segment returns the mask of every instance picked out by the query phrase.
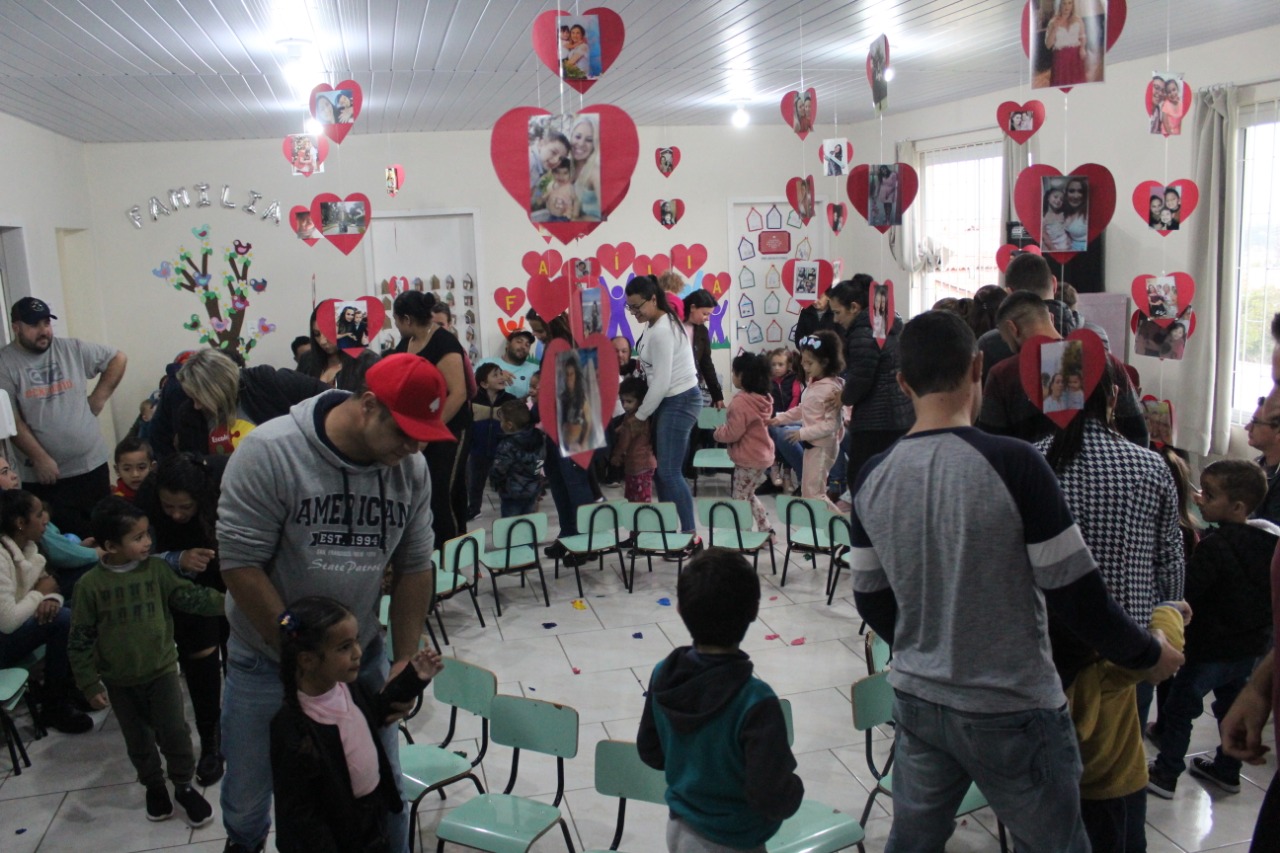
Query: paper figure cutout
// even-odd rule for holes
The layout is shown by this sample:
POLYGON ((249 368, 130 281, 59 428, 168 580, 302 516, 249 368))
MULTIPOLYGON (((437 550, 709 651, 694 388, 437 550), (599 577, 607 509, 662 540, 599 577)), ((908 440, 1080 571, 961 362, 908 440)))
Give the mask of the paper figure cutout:
POLYGON ((535 53, 546 67, 556 72, 566 85, 581 93, 587 92, 600 76, 609 69, 621 51, 625 40, 625 26, 622 18, 614 10, 599 7, 584 10, 579 14, 555 10, 544 11, 535 18, 531 32, 531 38, 535 53))
POLYGON ((1020 35, 1024 54, 1031 60, 1032 88, 1056 87, 1068 93, 1074 85, 1103 81, 1104 54, 1111 49, 1121 34, 1127 15, 1126 0, 1107 0, 1105 12, 1095 3, 1089 9, 1082 3, 1070 8, 1070 17, 1062 18, 1060 4, 1038 4, 1028 0, 1021 18, 1020 35), (1101 37, 1105 31, 1105 49, 1101 37))
POLYGON ((750 297, 745 294, 740 296, 738 303, 738 313, 740 318, 749 318, 755 316, 755 309, 754 304, 750 297))
POLYGON ((757 322, 753 320, 747 326, 747 333, 746 335, 748 343, 755 345, 762 343, 764 338, 763 331, 757 322))
POLYGON ((1179 179, 1167 185, 1151 180, 1140 183, 1133 191, 1132 204, 1138 215, 1147 221, 1148 227, 1163 236, 1180 229, 1182 225, 1198 205, 1199 195, 1198 186, 1191 179, 1179 179))
POLYGON ((764 314, 769 315, 776 315, 780 313, 781 309, 781 302, 776 292, 768 295, 764 301, 763 308, 764 314))
POLYGON ((1134 278, 1131 284, 1131 294, 1137 308, 1144 316, 1163 328, 1171 326, 1194 299, 1195 289, 1195 282, 1189 274, 1182 272, 1175 272, 1161 276, 1141 275, 1134 278))
POLYGON ((876 112, 881 114, 887 106, 888 88, 888 79, 886 73, 890 63, 890 53, 887 35, 881 34, 869 47, 865 65, 866 75, 871 88, 873 103, 876 112))
POLYGON ((361 87, 353 80, 347 79, 334 86, 325 83, 315 86, 310 95, 310 114, 322 125, 324 134, 335 143, 340 144, 350 130, 362 110, 363 96, 361 87))
POLYGON ((1163 136, 1180 135, 1183 120, 1192 105, 1192 95, 1190 86, 1185 83, 1181 74, 1162 74, 1155 72, 1147 87, 1145 94, 1145 105, 1149 120, 1148 127, 1150 133, 1163 136))
POLYGON ((676 147, 660 147, 655 150, 655 161, 659 172, 665 177, 669 177, 678 165, 680 161, 680 149, 676 147))
POLYGON ((752 207, 747 216, 746 221, 746 229, 753 232, 762 230, 764 227, 764 220, 761 214, 756 208, 752 207))
POLYGON ((809 260, 812 255, 812 244, 807 236, 796 246, 795 258, 801 260, 809 260))
POLYGON ((740 288, 745 289, 754 288, 756 285, 756 278, 754 273, 748 268, 744 266, 739 273, 739 280, 740 288))
POLYGON ((782 327, 775 319, 769 323, 766 329, 765 336, 765 340, 770 343, 780 343, 783 339, 782 334, 782 327))
POLYGON ((709 316, 707 326, 712 349, 729 349, 729 343, 723 326, 723 322, 728 313, 728 299, 719 303, 709 316))
POLYGON ((766 213, 765 220, 765 225, 767 229, 776 230, 782 228, 783 224, 783 217, 781 211, 775 203, 766 213))
POLYGON ((776 265, 771 265, 766 275, 766 289, 775 289, 782 286, 781 279, 781 275, 776 265))
POLYGON ((1044 124, 1046 115, 1044 104, 1038 100, 1030 100, 1023 104, 1012 101, 1005 101, 997 107, 997 122, 1001 131, 1019 144, 1025 144, 1044 124))
POLYGON ((740 261, 748 261, 756 256, 755 248, 751 241, 744 236, 740 240, 738 247, 738 253, 740 261))
MULTIPOLYGON (((1051 211, 1048 232, 1060 240, 1059 229, 1071 241, 1057 243, 1069 247, 1064 250, 1051 250, 1049 246, 1041 245, 1042 253, 1064 263, 1095 239, 1109 223, 1114 212, 1116 200, 1114 179, 1106 166, 1090 163, 1076 167, 1067 175, 1063 187, 1064 198, 1061 212, 1051 211), (1086 188, 1082 198, 1082 180, 1086 188)), ((1044 235, 1045 203, 1055 201, 1046 195, 1044 179, 1065 177, 1054 167, 1038 163, 1021 171, 1015 184, 1014 204, 1023 226, 1032 235, 1044 235)))
POLYGON ((811 87, 803 91, 791 91, 784 94, 780 104, 781 113, 784 119, 800 139, 804 140, 812 130, 816 121, 817 107, 817 98, 815 89, 811 87))
POLYGON ((371 221, 372 208, 368 197, 362 193, 354 193, 342 198, 332 193, 325 193, 316 196, 311 203, 310 212, 313 223, 317 226, 324 238, 348 256, 364 236, 371 221))
POLYGON ((634 334, 627 319, 628 314, 624 286, 615 284, 608 287, 608 292, 610 308, 608 323, 607 336, 611 339, 618 336, 623 336, 634 345, 634 334))

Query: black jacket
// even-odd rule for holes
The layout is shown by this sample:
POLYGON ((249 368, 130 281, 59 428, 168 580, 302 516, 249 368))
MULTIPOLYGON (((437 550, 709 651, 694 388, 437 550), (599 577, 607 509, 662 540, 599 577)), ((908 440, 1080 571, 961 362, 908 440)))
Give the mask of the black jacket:
MULTIPOLYGON (((339 390, 360 393, 364 391, 364 376, 368 369, 379 360, 378 355, 369 349, 365 349, 354 357, 340 351, 340 369, 334 378, 333 387, 339 390)), ((328 356, 322 352, 318 353, 314 350, 305 353, 299 362, 297 372, 318 380, 327 366, 328 356)))
POLYGON ((698 375, 709 394, 713 403, 722 401, 724 397, 712 360, 710 336, 705 325, 692 325, 692 333, 691 338, 695 363, 698 375))
POLYGON ((1270 530, 1251 524, 1224 523, 1200 541, 1186 570, 1184 598, 1192 606, 1193 620, 1187 625, 1185 654, 1188 662, 1225 661, 1260 656, 1270 647, 1272 631, 1270 568, 1277 541, 1273 526, 1270 530))
POLYGON ((845 382, 842 395, 843 404, 853 406, 850 431, 907 431, 915 422, 914 412, 909 400, 896 383, 900 360, 899 343, 904 323, 897 314, 882 347, 878 345, 872 333, 870 311, 860 311, 845 335, 845 382))
POLYGON ((798 348, 800 340, 809 335, 821 330, 830 330, 836 332, 839 337, 843 337, 844 330, 835 322, 832 311, 829 309, 820 313, 815 305, 811 304, 801 309, 794 329, 793 342, 798 348))

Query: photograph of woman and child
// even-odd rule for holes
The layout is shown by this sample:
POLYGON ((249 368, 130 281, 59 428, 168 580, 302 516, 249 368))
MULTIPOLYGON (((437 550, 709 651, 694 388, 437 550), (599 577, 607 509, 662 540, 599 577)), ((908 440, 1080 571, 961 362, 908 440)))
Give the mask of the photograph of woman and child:
POLYGON ((1059 340, 1040 345, 1042 397, 1041 409, 1044 413, 1083 410, 1085 398, 1083 387, 1083 344, 1077 340, 1059 340))
POLYGON ((1171 186, 1163 188, 1153 187, 1150 193, 1148 221, 1149 229, 1162 231, 1174 231, 1179 230, 1179 225, 1181 202, 1181 192, 1178 187, 1171 186))
POLYGON ((323 125, 340 124, 351 124, 355 122, 353 92, 344 89, 315 93, 314 116, 323 125))
POLYGON ((530 219, 535 222, 603 221, 600 198, 600 182, 599 127, 597 117, 589 114, 538 115, 529 119, 530 219))
POLYGON ((557 19, 559 26, 560 51, 559 55, 561 75, 564 79, 591 80, 597 79, 602 72, 601 43, 599 32, 599 18, 595 15, 583 15, 581 16, 563 16, 557 19))
POLYGON ((660 200, 660 223, 664 226, 675 226, 678 222, 678 209, 675 200, 660 200))
POLYGON ((363 234, 367 227, 367 214, 364 202, 339 201, 341 202, 322 202, 320 206, 321 220, 320 229, 324 235, 347 234, 363 234))
POLYGON ((1043 251, 1050 252, 1086 251, 1088 242, 1088 177, 1071 175, 1064 177, 1042 178, 1042 216, 1040 246, 1043 251))
POLYGON ((884 164, 871 167, 869 174, 868 193, 868 221, 871 226, 900 226, 902 222, 902 214, 899 204, 899 183, 898 166, 894 164, 884 164))
POLYGON ((1191 321, 1192 311, 1188 305, 1178 317, 1177 320, 1166 328, 1149 318, 1143 318, 1139 325, 1135 338, 1135 353, 1140 355, 1164 359, 1179 360, 1183 358, 1191 321))
POLYGON ((1031 41, 1032 88, 1071 86, 1104 81, 1107 0, 1035 0, 1034 17, 1036 32, 1031 41))
POLYGON ((882 341, 886 338, 889 325, 889 286, 885 284, 875 284, 872 289, 873 294, 871 319, 873 338, 882 341))
POLYGON ((556 391, 559 443, 562 454, 567 456, 606 447, 604 424, 600 415, 601 405, 598 378, 599 352, 597 348, 587 348, 560 353, 556 358, 556 391))
POLYGON ((334 307, 337 338, 336 345, 340 350, 363 349, 369 345, 367 313, 363 304, 356 302, 339 302, 334 307))
POLYGON ((291 163, 293 176, 309 176, 313 174, 323 173, 323 163, 318 160, 318 145, 317 138, 310 134, 293 134, 289 137, 291 144, 292 153, 291 163))
POLYGON ((1180 135, 1182 121, 1186 109, 1182 103, 1184 86, 1182 74, 1154 73, 1150 84, 1149 133, 1166 136, 1180 135))

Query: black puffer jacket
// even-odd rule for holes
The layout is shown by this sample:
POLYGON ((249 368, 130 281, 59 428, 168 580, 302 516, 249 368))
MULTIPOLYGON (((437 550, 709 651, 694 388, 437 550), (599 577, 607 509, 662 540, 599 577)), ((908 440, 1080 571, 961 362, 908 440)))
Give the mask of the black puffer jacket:
POLYGON ((842 403, 854 407, 849 429, 853 431, 907 431, 915 422, 914 412, 909 400, 898 386, 896 377, 899 367, 899 346, 903 323, 897 314, 882 347, 878 345, 872 333, 870 311, 860 311, 845 335, 845 353, 846 367, 842 403))
POLYGON ((1272 629, 1270 567, 1277 540, 1276 526, 1260 520, 1244 524, 1225 522, 1199 543, 1187 568, 1184 595, 1195 616, 1187 627, 1185 653, 1188 662, 1225 661, 1260 656, 1270 647, 1272 629))

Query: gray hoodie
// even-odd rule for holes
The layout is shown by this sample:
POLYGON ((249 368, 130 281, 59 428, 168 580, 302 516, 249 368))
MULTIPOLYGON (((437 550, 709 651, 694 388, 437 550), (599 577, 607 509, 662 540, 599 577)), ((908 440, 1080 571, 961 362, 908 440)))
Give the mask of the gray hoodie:
MULTIPOLYGON (((393 561, 397 573, 429 571, 433 544, 429 481, 423 456, 414 452, 395 467, 356 464, 339 456, 316 432, 317 407, 322 415, 347 396, 345 392, 331 391, 293 406, 288 415, 263 424, 243 439, 229 461, 222 483, 217 530, 219 556, 224 572, 247 566, 263 568, 285 604, 309 595, 327 595, 345 604, 358 618, 360 643, 367 646, 379 631, 378 608, 384 566, 393 561)), ((267 657, 279 658, 228 594, 225 607, 233 635, 267 657)))

